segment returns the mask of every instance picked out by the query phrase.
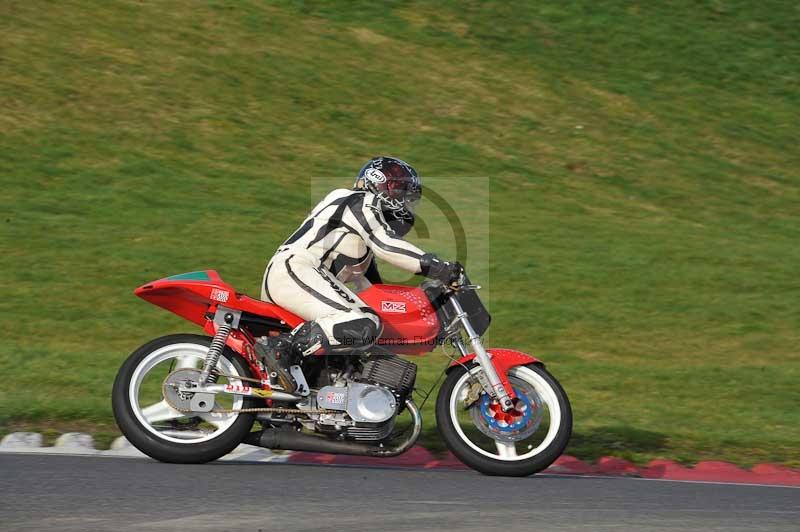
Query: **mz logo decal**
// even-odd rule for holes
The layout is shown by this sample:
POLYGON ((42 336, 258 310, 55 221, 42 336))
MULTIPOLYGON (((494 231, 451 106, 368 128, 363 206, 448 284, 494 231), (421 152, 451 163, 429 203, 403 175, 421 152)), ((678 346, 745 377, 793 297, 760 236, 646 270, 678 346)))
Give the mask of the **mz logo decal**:
POLYGON ((406 313, 406 302, 381 301, 381 311, 388 313, 406 313))

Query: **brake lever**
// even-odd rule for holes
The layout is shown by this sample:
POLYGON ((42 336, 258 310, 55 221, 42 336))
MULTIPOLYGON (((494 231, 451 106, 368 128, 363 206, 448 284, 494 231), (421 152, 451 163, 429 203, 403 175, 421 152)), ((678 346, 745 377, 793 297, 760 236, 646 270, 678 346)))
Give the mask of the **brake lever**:
POLYGON ((473 284, 462 284, 466 280, 466 276, 463 272, 457 281, 447 286, 453 291, 474 290, 478 290, 482 288, 481 285, 473 284))

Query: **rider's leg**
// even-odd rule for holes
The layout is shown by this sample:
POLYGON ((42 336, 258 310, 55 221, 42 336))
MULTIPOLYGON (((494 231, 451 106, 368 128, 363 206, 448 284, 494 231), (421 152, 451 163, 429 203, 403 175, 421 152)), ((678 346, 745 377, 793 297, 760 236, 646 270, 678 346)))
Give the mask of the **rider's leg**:
POLYGON ((327 270, 317 267, 314 259, 303 254, 280 253, 271 261, 264 279, 264 290, 269 300, 307 320, 289 335, 267 340, 267 345, 257 349, 265 358, 271 370, 283 376, 282 381, 290 381, 288 366, 303 356, 342 352, 365 351, 376 341, 381 329, 380 321, 376 313, 343 284, 333 277, 327 270))

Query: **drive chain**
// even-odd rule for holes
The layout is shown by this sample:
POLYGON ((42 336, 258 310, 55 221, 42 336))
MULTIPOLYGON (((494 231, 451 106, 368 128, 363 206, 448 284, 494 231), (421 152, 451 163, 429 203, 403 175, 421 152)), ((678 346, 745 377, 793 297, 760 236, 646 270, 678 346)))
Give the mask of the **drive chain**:
MULTIPOLYGON (((306 414, 318 414, 335 413, 335 411, 327 409, 305 409, 293 408, 271 407, 254 407, 238 409, 230 409, 214 408, 208 412, 196 412, 187 408, 179 408, 170 401, 167 393, 162 393, 163 397, 168 406, 179 412, 188 414, 197 413, 277 413, 301 415, 306 414)), ((262 381, 256 378, 218 373, 216 371, 212 373, 216 378, 223 377, 230 381, 235 380, 261 383, 262 381)))

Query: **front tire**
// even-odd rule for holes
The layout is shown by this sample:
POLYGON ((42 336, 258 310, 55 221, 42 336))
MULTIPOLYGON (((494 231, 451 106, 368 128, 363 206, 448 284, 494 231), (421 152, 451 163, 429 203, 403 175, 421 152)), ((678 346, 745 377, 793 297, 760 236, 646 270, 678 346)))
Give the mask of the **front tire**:
MULTIPOLYGON (((182 413, 172 408, 164 397, 159 383, 175 368, 201 368, 211 341, 210 337, 188 334, 178 334, 158 338, 142 346, 132 353, 119 370, 112 392, 112 404, 114 416, 121 431, 131 444, 144 453, 159 461, 175 463, 203 463, 215 460, 227 454, 239 445, 252 428, 255 415, 247 413, 237 414, 208 413, 202 414, 182 413)), ((241 357, 226 347, 216 367, 223 374, 244 377, 252 377, 249 367, 241 357)), ((257 406, 252 399, 236 396, 223 397, 221 393, 214 401, 230 401, 220 406, 230 409, 257 406)), ((243 381, 232 378, 227 382, 242 385, 243 381)))
POLYGON ((437 399, 436 414, 438 429, 447 446, 463 463, 483 474, 505 476, 528 476, 546 469, 562 454, 571 436, 572 418, 570 403, 562 387, 542 366, 533 365, 517 366, 509 370, 509 379, 519 399, 512 415, 504 413, 482 390, 475 401, 475 380, 463 366, 453 367, 442 385, 437 399), (468 396, 473 403, 465 404, 468 396))

